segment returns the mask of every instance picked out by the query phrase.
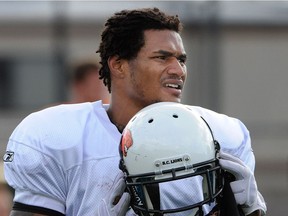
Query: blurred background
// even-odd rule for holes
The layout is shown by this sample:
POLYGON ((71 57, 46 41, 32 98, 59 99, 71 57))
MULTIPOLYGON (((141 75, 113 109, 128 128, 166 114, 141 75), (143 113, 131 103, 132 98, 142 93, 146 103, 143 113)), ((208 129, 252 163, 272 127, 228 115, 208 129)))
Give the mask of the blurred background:
POLYGON ((43 1, 0 1, 0 154, 4 154, 7 141, 12 131, 23 118, 30 113, 54 104, 58 104, 67 101, 70 93, 68 81, 71 65, 85 60, 99 61, 99 57, 95 52, 98 48, 100 35, 105 19, 117 11, 124 9, 155 6, 173 15, 178 14, 184 25, 184 30, 182 35, 188 58, 188 76, 183 102, 189 104, 202 106, 241 119, 251 132, 252 144, 256 158, 256 176, 259 188, 265 198, 268 208, 268 215, 287 216, 286 206, 288 195, 288 111, 288 2, 284 1, 150 1, 43 1))

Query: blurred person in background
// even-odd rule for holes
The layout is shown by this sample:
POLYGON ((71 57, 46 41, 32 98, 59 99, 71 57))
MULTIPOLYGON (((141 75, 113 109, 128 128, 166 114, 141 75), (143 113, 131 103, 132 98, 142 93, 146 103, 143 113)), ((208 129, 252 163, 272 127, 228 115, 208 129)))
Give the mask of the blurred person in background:
POLYGON ((98 64, 90 62, 84 62, 82 63, 77 65, 72 69, 72 73, 70 79, 70 85, 71 93, 70 97, 69 102, 74 103, 93 102, 101 99, 104 104, 108 104, 109 102, 110 97, 109 93, 107 89, 99 78, 99 68, 98 64))

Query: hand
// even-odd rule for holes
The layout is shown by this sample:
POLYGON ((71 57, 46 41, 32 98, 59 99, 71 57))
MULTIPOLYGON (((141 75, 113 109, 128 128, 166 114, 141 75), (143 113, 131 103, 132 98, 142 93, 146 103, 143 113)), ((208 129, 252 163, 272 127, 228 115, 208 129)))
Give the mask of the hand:
POLYGON ((238 158, 230 154, 225 153, 220 151, 219 155, 220 157, 219 161, 222 168, 226 170, 235 176, 236 180, 230 183, 232 191, 233 191, 237 204, 241 205, 245 215, 251 214, 253 212, 258 209, 262 210, 262 213, 265 214, 266 210, 266 206, 263 198, 258 191, 257 186, 253 172, 238 158))
MULTIPOLYGON (((130 197, 129 193, 125 192, 124 192, 126 185, 125 187, 125 182, 123 176, 124 176, 122 171, 118 173, 111 189, 108 193, 106 197, 102 199, 100 204, 98 208, 98 216, 125 216, 129 208, 130 202, 130 197)), ((132 215, 130 210, 128 215, 132 215)))

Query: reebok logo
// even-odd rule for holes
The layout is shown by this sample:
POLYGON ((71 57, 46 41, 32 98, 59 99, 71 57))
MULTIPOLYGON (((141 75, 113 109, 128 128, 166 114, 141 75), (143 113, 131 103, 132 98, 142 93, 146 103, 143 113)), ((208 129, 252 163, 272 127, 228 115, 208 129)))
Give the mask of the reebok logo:
POLYGON ((14 158, 14 152, 10 151, 6 151, 6 152, 3 157, 3 161, 6 162, 12 162, 14 158))

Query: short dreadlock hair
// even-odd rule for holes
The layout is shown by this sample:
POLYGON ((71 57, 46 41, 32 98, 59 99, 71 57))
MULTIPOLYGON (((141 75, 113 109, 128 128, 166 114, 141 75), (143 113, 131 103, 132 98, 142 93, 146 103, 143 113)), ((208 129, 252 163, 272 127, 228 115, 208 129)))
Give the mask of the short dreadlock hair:
POLYGON ((182 29, 182 25, 177 15, 175 16, 170 16, 161 11, 157 8, 142 8, 144 9, 127 10, 123 10, 114 14, 114 15, 107 20, 106 24, 101 36, 102 41, 101 42, 98 50, 97 51, 100 55, 101 60, 100 62, 101 66, 99 70, 100 79, 103 79, 103 83, 108 87, 109 92, 111 92, 111 81, 110 70, 108 66, 108 61, 109 57, 118 55, 119 59, 123 59, 130 60, 137 57, 137 55, 140 50, 144 45, 144 31, 152 29, 161 30, 168 29, 179 33, 182 29))

